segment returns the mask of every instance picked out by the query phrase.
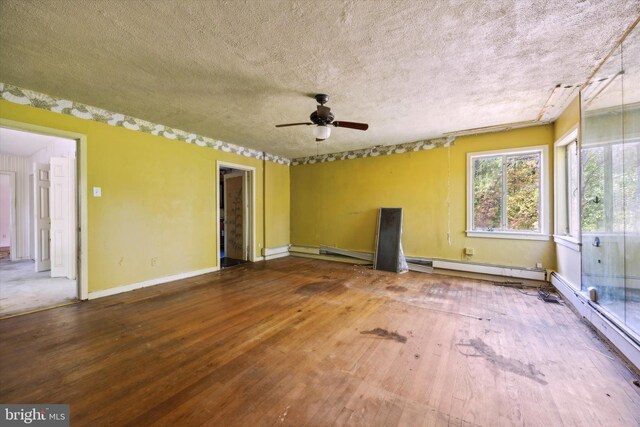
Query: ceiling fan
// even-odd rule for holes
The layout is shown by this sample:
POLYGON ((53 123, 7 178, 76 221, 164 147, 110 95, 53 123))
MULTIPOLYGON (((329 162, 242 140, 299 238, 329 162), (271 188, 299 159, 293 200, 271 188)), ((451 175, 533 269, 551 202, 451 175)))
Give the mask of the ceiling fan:
POLYGON ((329 96, 325 94, 318 94, 314 97, 320 105, 317 106, 317 110, 311 113, 310 118, 311 122, 306 122, 283 124, 276 125, 276 127, 283 127, 303 125, 316 125, 313 130, 317 141, 322 141, 328 139, 331 133, 331 128, 328 126, 340 127, 360 130, 365 131, 368 129, 368 124, 364 123, 349 122, 343 121, 334 121, 334 114, 330 112, 330 108, 325 106, 329 99, 329 96))

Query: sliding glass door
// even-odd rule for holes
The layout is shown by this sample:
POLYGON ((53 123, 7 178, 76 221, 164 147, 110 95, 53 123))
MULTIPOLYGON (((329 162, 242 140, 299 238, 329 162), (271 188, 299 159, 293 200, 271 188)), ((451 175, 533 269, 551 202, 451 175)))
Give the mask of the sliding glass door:
POLYGON ((636 29, 613 53, 582 92, 581 202, 582 256, 582 286, 585 291, 591 287, 596 289, 599 306, 636 334, 640 334, 640 29, 636 29))

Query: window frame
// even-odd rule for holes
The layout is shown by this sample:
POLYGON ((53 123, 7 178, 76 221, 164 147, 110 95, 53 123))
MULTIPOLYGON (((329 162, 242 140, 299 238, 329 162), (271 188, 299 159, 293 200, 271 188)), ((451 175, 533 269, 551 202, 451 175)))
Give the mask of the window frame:
POLYGON ((467 187, 466 191, 467 205, 467 213, 466 236, 472 237, 510 239, 531 240, 549 240, 549 166, 548 155, 549 147, 545 145, 525 147, 467 153, 467 187), (540 232, 528 231, 499 231, 473 230, 474 205, 473 182, 473 166, 474 160, 478 158, 488 157, 529 154, 527 153, 540 153, 540 199, 539 216, 540 232))
POLYGON ((581 243, 580 204, 581 197, 580 182, 581 167, 580 158, 580 145, 578 141, 578 129, 576 125, 554 143, 554 234, 553 236, 556 243, 562 244, 576 251, 580 250, 581 243), (572 143, 576 143, 576 164, 573 166, 577 168, 578 207, 577 205, 577 229, 572 234, 571 225, 571 207, 570 198, 568 194, 570 187, 570 178, 568 162, 568 148, 572 143))

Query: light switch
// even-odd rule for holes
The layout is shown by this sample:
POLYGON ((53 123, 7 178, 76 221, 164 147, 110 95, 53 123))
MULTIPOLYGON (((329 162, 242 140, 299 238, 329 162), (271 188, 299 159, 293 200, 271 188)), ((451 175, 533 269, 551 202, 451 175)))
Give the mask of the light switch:
POLYGON ((93 196, 96 197, 101 197, 101 187, 93 187, 93 196))

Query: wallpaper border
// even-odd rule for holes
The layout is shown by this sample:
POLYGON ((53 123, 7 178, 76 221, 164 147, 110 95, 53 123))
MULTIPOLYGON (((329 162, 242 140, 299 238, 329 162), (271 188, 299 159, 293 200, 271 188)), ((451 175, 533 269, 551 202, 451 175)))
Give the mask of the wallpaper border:
POLYGON ((291 160, 291 166, 305 165, 343 160, 348 160, 389 155, 428 150, 441 147, 454 146, 455 137, 450 136, 445 138, 439 138, 395 145, 373 147, 364 149, 333 153, 297 158, 291 160))
POLYGON ((27 105, 57 113, 69 115, 77 118, 94 121, 114 126, 159 136, 172 140, 176 140, 257 159, 262 160, 264 159, 278 164, 289 165, 291 160, 283 157, 233 144, 147 121, 95 107, 22 88, 9 84, 0 82, 0 98, 16 104, 27 105))
POLYGON ((53 112, 72 116, 81 119, 94 121, 118 127, 193 144, 261 160, 266 160, 283 165, 303 165, 380 156, 428 150, 453 145, 455 137, 438 138, 394 145, 376 147, 290 159, 265 152, 233 144, 147 121, 118 113, 22 88, 6 83, 0 82, 0 99, 22 105, 27 105, 53 112))

